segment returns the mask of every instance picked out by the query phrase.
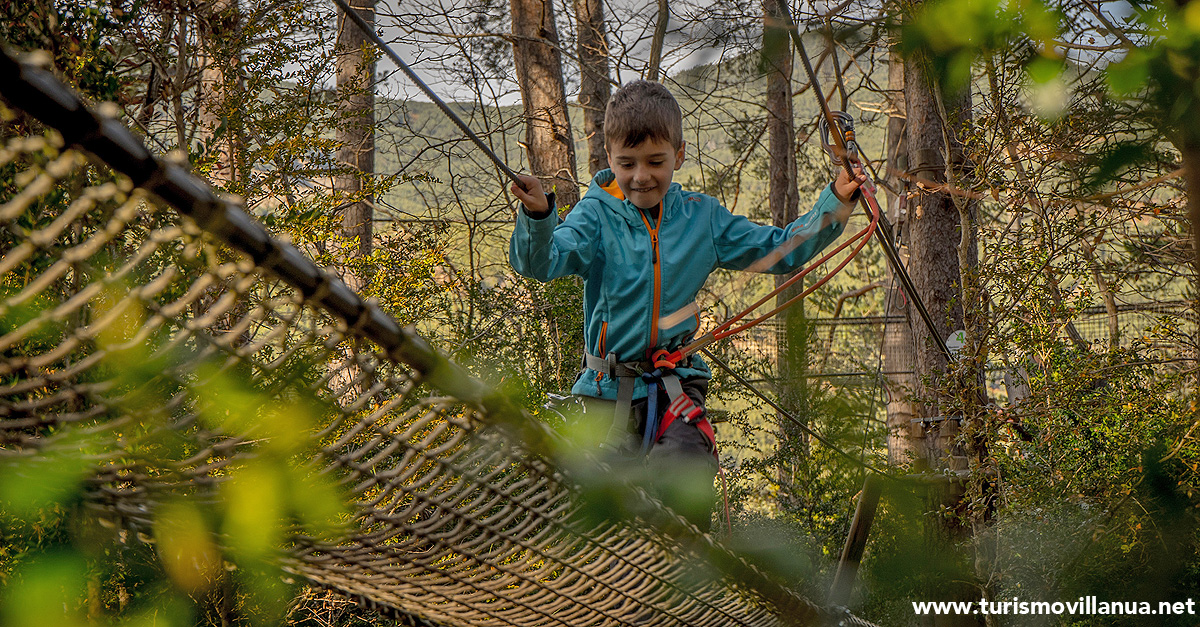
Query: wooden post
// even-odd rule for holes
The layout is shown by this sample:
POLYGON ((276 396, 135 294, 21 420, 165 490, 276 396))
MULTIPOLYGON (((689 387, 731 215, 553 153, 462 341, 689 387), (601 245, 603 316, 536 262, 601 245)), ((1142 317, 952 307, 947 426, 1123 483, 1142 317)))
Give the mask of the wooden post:
POLYGON ((830 604, 836 606, 844 606, 848 604, 861 560, 881 495, 881 480, 873 474, 868 474, 864 483, 830 593, 830 604))

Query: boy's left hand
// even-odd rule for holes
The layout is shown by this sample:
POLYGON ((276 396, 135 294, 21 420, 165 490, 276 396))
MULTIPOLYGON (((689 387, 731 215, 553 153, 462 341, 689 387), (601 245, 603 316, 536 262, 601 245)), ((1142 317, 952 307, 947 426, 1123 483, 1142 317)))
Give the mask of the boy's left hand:
POLYGON ((855 201, 854 196, 862 185, 867 181, 867 177, 863 170, 862 162, 854 159, 851 163, 856 176, 852 179, 845 168, 841 168, 838 175, 833 184, 833 190, 838 199, 845 204, 849 204, 855 201))

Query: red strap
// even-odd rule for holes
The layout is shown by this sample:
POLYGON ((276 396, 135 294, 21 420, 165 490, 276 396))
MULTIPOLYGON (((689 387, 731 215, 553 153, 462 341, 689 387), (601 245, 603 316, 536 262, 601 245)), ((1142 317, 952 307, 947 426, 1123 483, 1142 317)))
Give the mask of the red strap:
POLYGON ((684 416, 691 418, 698 409, 686 394, 681 394, 669 405, 664 413, 664 418, 668 418, 672 420, 677 417, 684 416))
POLYGON ((676 398, 667 409, 654 439, 655 444, 660 440, 669 426, 678 418, 682 418, 687 422, 696 426, 708 441, 715 457, 719 460, 715 438, 715 433, 711 425, 706 418, 696 419, 703 414, 703 410, 695 405, 687 395, 683 394, 676 398))
POLYGON ((714 458, 716 458, 719 462, 719 456, 715 440, 715 433, 712 426, 705 418, 695 423, 697 427, 708 440, 713 451, 714 458))

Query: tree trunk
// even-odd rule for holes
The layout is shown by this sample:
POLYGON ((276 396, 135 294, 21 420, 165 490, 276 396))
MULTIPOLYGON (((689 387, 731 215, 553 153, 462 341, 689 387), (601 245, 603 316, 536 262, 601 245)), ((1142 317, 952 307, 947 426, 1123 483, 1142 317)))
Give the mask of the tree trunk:
MULTIPOLYGON (((910 464, 917 453, 915 444, 920 435, 919 426, 912 421, 919 415, 912 398, 918 383, 915 373, 915 350, 912 330, 907 321, 884 323, 883 367, 887 388, 887 440, 889 465, 900 466, 910 464)), ((888 172, 905 172, 907 168, 907 151, 904 88, 904 64, 899 55, 891 53, 888 71, 888 103, 887 148, 888 172)), ((899 238, 904 232, 907 220, 905 195, 908 191, 907 181, 900 176, 889 174, 891 188, 898 190, 900 194, 889 194, 887 212, 899 238)), ((891 318, 907 315, 908 297, 893 279, 886 298, 885 315, 891 318)), ((896 242, 902 261, 908 264, 906 249, 896 242)))
POLYGON ((1081 252, 1089 268, 1106 311, 1106 320, 1109 333, 1107 347, 1110 353, 1118 349, 1120 345, 1119 311, 1115 296, 1107 279, 1103 276, 1101 264, 1094 246, 1088 239, 1084 238, 1080 243, 1081 252))
POLYGON ((197 92, 198 120, 198 135, 210 154, 214 152, 216 158, 209 176, 210 181, 231 192, 233 184, 237 179, 238 146, 230 114, 230 104, 237 96, 228 89, 237 72, 238 54, 230 52, 229 44, 237 28, 238 0, 216 0, 197 6, 197 22, 200 38, 198 61, 200 72, 199 88, 197 92))
POLYGON ((1185 143, 1180 147, 1185 172, 1184 172, 1188 203, 1188 214, 1192 232, 1193 260, 1193 268, 1197 275, 1200 276, 1200 138, 1192 145, 1185 143))
MULTIPOLYGON (((342 212, 342 236, 353 243, 346 253, 347 259, 368 257, 372 253, 373 242, 372 207, 375 200, 369 182, 374 173, 374 85, 375 65, 372 44, 363 31, 339 11, 337 44, 337 89, 345 114, 337 132, 339 164, 348 170, 335 176, 335 190, 344 200, 342 212)), ((367 23, 373 25, 375 16, 375 0, 351 0, 351 6, 367 23)), ((368 279, 359 272, 347 269, 343 277, 357 292, 367 287, 368 279)))
POLYGON ((645 79, 652 81, 660 81, 662 77, 661 64, 662 52, 669 19, 669 6, 667 0, 657 0, 658 10, 645 79))
MULTIPOLYGON (((239 113, 235 109, 243 87, 238 68, 241 57, 239 0, 216 0, 197 5, 196 16, 198 42, 196 63, 199 71, 199 82, 196 94, 197 123, 195 136, 204 144, 206 157, 213 159, 208 178, 210 183, 228 193, 241 194, 245 189, 238 184, 245 182, 247 171, 242 140, 243 130, 239 113)), ((213 330, 220 332, 231 328, 248 312, 248 302, 240 299, 235 306, 216 319, 213 330)), ((192 306, 196 315, 211 308, 226 291, 224 287, 212 286, 192 306)), ((178 60, 181 78, 178 85, 186 84, 187 60, 182 54, 178 60)), ((251 335, 243 333, 240 339, 248 343, 251 335)), ((181 132, 185 115, 179 115, 181 132)), ((181 40, 186 41, 188 35, 183 31, 181 40)), ((189 145, 189 141, 181 141, 181 147, 189 145)), ((180 21, 180 28, 184 30, 186 22, 180 21)))
POLYGON ((554 4, 549 0, 511 0, 515 68, 526 119, 526 149, 532 173, 541 178, 547 190, 556 192, 558 207, 572 206, 579 198, 572 133, 567 112, 558 37, 554 17, 554 4))
MULTIPOLYGON (((1193 280, 1194 287, 1200 284, 1200 136, 1189 141, 1185 140, 1178 144, 1182 157, 1188 204, 1188 215, 1192 234, 1193 280)), ((1194 310, 1200 311, 1200 295, 1197 299, 1193 304, 1194 310)), ((1200 390, 1200 370, 1197 374, 1196 390, 1200 390)), ((1200 288, 1195 293, 1200 294, 1200 288)))
MULTIPOLYGON (((785 227, 798 217, 797 167, 792 90, 792 77, 794 56, 777 0, 763 0, 764 20, 763 64, 766 71, 767 85, 765 104, 767 115, 768 167, 769 184, 768 203, 774 226, 785 227)), ((784 311, 780 316, 781 326, 776 334, 777 352, 776 368, 779 384, 777 395, 782 406, 795 417, 802 418, 807 412, 802 411, 805 397, 804 376, 808 360, 807 345, 807 328, 802 302, 784 311)), ((779 415, 777 422, 781 427, 780 435, 784 442, 792 442, 796 455, 806 455, 808 443, 806 434, 779 415)), ((780 305, 803 290, 802 282, 776 296, 776 304, 780 305)), ((786 281, 788 275, 776 275, 776 286, 786 281)), ((792 478, 781 476, 781 481, 789 482, 792 478)))
POLYGON ((580 69, 580 89, 579 102, 583 115, 583 131, 587 140, 589 173, 593 175, 608 167, 603 128, 605 111, 610 94, 608 51, 602 0, 575 0, 575 6, 578 31, 577 47, 580 69))
MULTIPOLYGON (((779 25, 783 23, 777 0, 763 0, 765 18, 764 39, 764 62, 767 78, 766 103, 767 121, 769 192, 768 201, 773 223, 777 226, 785 226, 798 217, 798 189, 796 181, 797 167, 794 122, 794 107, 791 87, 794 55, 786 31, 779 25)), ((775 279, 778 285, 788 277, 780 276, 775 279)))
MULTIPOLYGON (((936 333, 947 339, 952 332, 965 328, 969 335, 954 373, 950 372, 946 359, 924 323, 910 315, 916 350, 916 372, 922 417, 927 419, 920 461, 931 468, 966 471, 967 455, 956 442, 960 428, 976 429, 970 422, 978 405, 974 368, 962 362, 974 356, 972 320, 964 320, 964 308, 978 307, 973 276, 976 254, 974 232, 974 200, 953 196, 946 187, 961 185, 968 164, 955 132, 971 119, 970 93, 944 94, 926 71, 926 62, 920 54, 908 59, 904 65, 908 172, 932 183, 931 187, 919 186, 909 203, 907 227, 910 259, 908 266, 918 297, 922 299, 934 323, 936 333), (951 378, 952 373, 965 379, 951 378)), ((963 571, 929 589, 930 598, 946 601, 966 601, 978 599, 979 587, 969 582, 971 564, 946 563, 949 568, 961 567, 963 571)), ((943 508, 961 515, 974 499, 968 497, 965 482, 952 479, 938 483, 929 505, 933 512, 943 508)), ((931 546, 960 542, 970 536, 971 529, 958 514, 940 515, 940 525, 928 527, 931 546)), ((981 616, 933 616, 927 624, 951 626, 982 625, 981 616)))
MULTIPOLYGON (((964 326, 960 286, 959 252, 956 245, 961 239, 960 213, 955 201, 943 186, 948 182, 946 154, 951 158, 950 168, 962 169, 962 147, 955 142, 947 151, 944 139, 946 135, 938 111, 937 98, 921 61, 909 59, 904 68, 909 172, 933 183, 935 188, 918 187, 916 195, 909 201, 907 228, 910 258, 909 269, 918 297, 923 300, 933 320, 938 334, 944 339, 964 326)), ((945 382, 946 360, 925 325, 913 317, 910 322, 916 346, 915 371, 921 383, 917 391, 924 402, 921 408, 922 418, 954 416, 957 408, 938 396, 939 386, 945 382)), ((955 467, 961 464, 952 462, 951 446, 958 431, 957 421, 948 419, 932 423, 926 435, 924 459, 933 468, 955 467)), ((958 112, 969 112, 969 93, 948 102, 946 109, 958 112)))
MULTIPOLYGON (((344 114, 335 134, 339 143, 338 156, 339 166, 344 170, 335 176, 334 191, 343 200, 341 237, 348 243, 342 250, 343 264, 342 278, 355 291, 361 293, 369 286, 370 278, 368 271, 353 262, 371 256, 373 245, 373 210, 374 198, 371 181, 374 174, 375 130, 374 96, 375 82, 375 56, 372 43, 360 27, 339 10, 336 52, 337 91, 344 114)), ((344 406, 354 402, 374 384, 373 373, 362 368, 356 359, 359 353, 370 350, 359 339, 350 337, 337 373, 330 382, 335 395, 344 406)), ((375 21, 375 0, 350 0, 351 8, 373 28, 375 21)))

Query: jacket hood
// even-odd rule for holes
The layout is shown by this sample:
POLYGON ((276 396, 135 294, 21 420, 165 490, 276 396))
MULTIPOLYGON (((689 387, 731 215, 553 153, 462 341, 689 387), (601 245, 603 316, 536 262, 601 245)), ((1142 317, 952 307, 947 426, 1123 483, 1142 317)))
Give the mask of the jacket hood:
MULTIPOLYGON (((604 169, 596 173, 583 198, 591 198, 600 202, 633 226, 641 226, 640 209, 629 201, 618 198, 605 189, 613 184, 616 175, 609 169, 604 169)), ((670 219, 681 201, 682 194, 680 185, 673 181, 670 185, 663 201, 664 209, 663 220, 670 219)))

